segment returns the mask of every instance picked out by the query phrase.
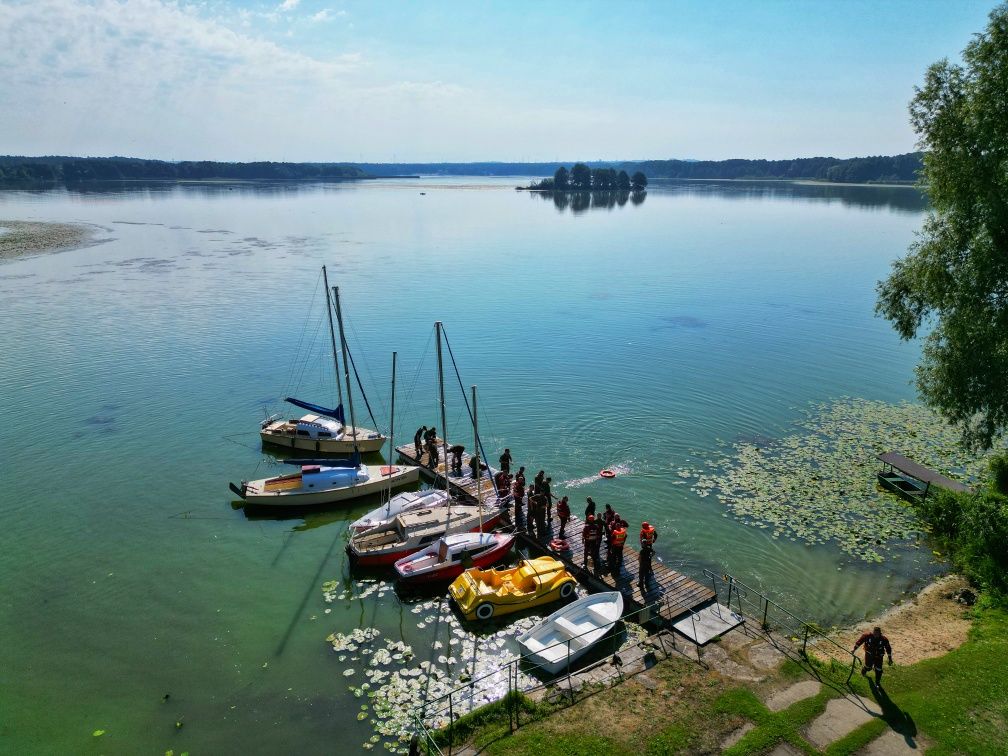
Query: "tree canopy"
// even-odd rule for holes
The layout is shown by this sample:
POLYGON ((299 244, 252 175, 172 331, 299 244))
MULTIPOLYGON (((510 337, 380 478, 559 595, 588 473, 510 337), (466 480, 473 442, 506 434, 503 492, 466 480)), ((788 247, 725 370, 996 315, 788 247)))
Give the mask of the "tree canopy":
POLYGON ((964 443, 974 448, 989 448, 1008 427, 1008 3, 991 11, 989 25, 964 49, 962 66, 943 60, 930 66, 910 105, 911 120, 924 152, 922 179, 930 196, 933 209, 905 258, 895 262, 889 278, 878 285, 877 312, 891 321, 901 338, 908 340, 929 327, 915 381, 924 401, 961 428, 964 443))

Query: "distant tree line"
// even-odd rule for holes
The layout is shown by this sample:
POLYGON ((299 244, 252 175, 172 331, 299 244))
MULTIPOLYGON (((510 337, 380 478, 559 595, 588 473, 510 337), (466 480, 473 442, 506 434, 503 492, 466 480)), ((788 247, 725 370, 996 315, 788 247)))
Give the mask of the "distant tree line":
MULTIPOLYGON (((313 179, 338 179, 427 174, 454 175, 539 176, 556 178, 560 164, 491 162, 468 163, 309 163, 181 161, 175 162, 122 157, 88 158, 61 156, 27 157, 0 157, 0 180, 21 181, 73 182, 99 180, 313 179)), ((638 172, 651 178, 712 179, 807 179, 841 183, 895 183, 915 181, 922 164, 922 152, 899 155, 843 159, 820 157, 773 161, 761 160, 692 161, 688 160, 616 161, 588 161, 576 164, 582 183, 586 169, 593 185, 597 174, 600 186, 615 181, 615 189, 619 190, 621 172, 631 179, 638 172)), ((572 168, 568 173, 568 181, 574 181, 572 168)))
POLYGON ((878 156, 843 159, 820 157, 770 161, 766 160, 685 161, 681 160, 647 161, 631 164, 654 178, 706 179, 802 179, 846 183, 894 183, 915 182, 922 167, 922 152, 891 156, 878 156))
POLYGON ((588 191, 599 192, 640 192, 646 188, 648 182, 643 172, 637 170, 632 177, 624 170, 617 170, 611 167, 590 168, 587 164, 578 162, 568 171, 565 166, 559 167, 551 178, 546 178, 525 188, 533 190, 564 192, 588 191))
POLYGON ((33 158, 5 156, 0 158, 0 180, 9 181, 75 182, 97 180, 199 180, 222 179, 241 180, 342 179, 365 178, 369 175, 359 168, 347 164, 255 162, 246 163, 204 161, 189 161, 175 162, 118 157, 100 158, 78 158, 55 156, 33 158))

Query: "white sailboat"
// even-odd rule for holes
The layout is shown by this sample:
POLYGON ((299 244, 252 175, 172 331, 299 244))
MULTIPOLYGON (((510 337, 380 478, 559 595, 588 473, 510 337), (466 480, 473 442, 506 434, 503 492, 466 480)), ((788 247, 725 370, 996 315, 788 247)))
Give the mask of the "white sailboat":
MULTIPOLYGON (((326 301, 330 336, 339 402, 336 408, 332 409, 292 397, 286 397, 285 401, 310 412, 298 418, 285 418, 279 414, 273 414, 260 422, 260 437, 264 444, 297 450, 339 454, 350 454, 356 450, 365 453, 380 451, 387 439, 379 431, 345 424, 342 390, 332 314, 332 304, 326 269, 324 265, 322 271, 326 292, 326 301)), ((344 346, 343 359, 346 364, 348 352, 344 346)))
MULTIPOLYGON (((301 472, 253 481, 243 481, 240 487, 233 483, 229 484, 232 491, 249 504, 273 506, 307 506, 335 503, 360 497, 419 481, 419 467, 403 465, 369 466, 362 464, 360 451, 355 442, 353 456, 348 460, 337 461, 317 460, 286 460, 290 464, 300 464, 301 472)), ((349 410, 353 423, 354 411, 338 287, 334 291, 349 410)), ((395 354, 393 354, 393 375, 392 398, 394 412, 395 380, 395 354)))

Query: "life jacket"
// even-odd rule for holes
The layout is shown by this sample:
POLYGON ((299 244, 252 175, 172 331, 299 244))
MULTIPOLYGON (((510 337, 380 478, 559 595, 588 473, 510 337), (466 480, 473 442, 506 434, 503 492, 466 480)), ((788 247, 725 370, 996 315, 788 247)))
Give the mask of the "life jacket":
POLYGON ((557 510, 558 516, 564 519, 570 519, 570 512, 569 505, 562 501, 557 504, 557 510))
POLYGON ((640 543, 642 547, 649 547, 653 546, 657 538, 657 534, 655 529, 652 525, 646 528, 642 528, 640 532, 640 543))
POLYGON ((597 523, 593 522, 585 525, 582 532, 582 538, 585 543, 593 543, 597 541, 599 537, 599 532, 597 523))
POLYGON ((627 536, 626 528, 618 527, 611 532, 611 545, 616 548, 622 549, 625 543, 627 536))

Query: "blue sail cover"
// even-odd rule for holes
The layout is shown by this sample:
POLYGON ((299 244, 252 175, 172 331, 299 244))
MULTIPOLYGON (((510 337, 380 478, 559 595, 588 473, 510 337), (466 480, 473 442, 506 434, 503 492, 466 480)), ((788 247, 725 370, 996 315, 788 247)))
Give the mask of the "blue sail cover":
POLYGON ((341 403, 336 409, 329 409, 324 407, 291 397, 286 397, 285 401, 294 405, 315 413, 321 415, 333 418, 345 425, 345 420, 343 406, 341 403))
POLYGON ((358 453, 354 453, 350 458, 339 459, 295 458, 284 459, 279 461, 286 464, 302 466, 309 465, 314 465, 326 467, 339 467, 352 468, 359 467, 361 463, 361 458, 358 453))

